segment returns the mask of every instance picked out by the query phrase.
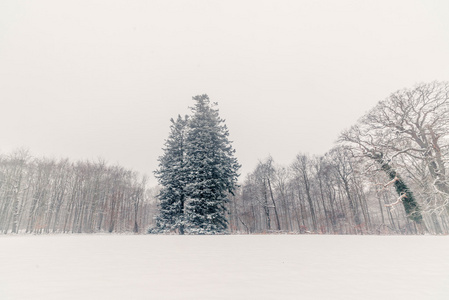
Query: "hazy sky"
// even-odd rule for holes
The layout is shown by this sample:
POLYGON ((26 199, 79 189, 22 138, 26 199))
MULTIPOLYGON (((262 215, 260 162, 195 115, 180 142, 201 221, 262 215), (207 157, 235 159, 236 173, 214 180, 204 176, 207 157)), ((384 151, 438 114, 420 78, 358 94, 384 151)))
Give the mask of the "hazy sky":
POLYGON ((1 0, 0 8, 0 152, 5 153, 22 146, 27 147, 36 156, 68 157, 74 160, 103 158, 112 164, 116 163, 149 174, 157 168, 157 160, 169 131, 170 118, 188 113, 194 95, 206 93, 219 104, 221 117, 225 119, 244 174, 252 170, 259 160, 271 154, 278 163, 289 164, 299 152, 322 154, 331 148, 340 131, 350 126, 364 113, 395 90, 434 80, 449 80, 449 1, 360 1, 315 1, 210 1, 31 1, 1 0))

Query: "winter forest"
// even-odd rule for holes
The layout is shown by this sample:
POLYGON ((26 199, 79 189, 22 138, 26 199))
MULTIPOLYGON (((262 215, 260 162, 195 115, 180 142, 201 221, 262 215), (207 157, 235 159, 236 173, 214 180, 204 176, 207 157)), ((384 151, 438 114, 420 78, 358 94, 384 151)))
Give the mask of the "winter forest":
POLYGON ((172 118, 172 124, 158 168, 155 173, 160 186, 148 186, 146 175, 100 161, 76 161, 33 157, 28 151, 20 150, 0 156, 0 231, 5 234, 12 233, 169 233, 206 234, 210 233, 255 234, 271 233, 380 235, 395 234, 449 234, 449 180, 447 176, 449 159, 449 82, 432 82, 397 91, 381 101, 349 128, 342 131, 333 148, 322 156, 309 155, 298 150, 290 165, 280 165, 270 156, 261 159, 255 170, 238 178, 239 167, 225 122, 219 114, 218 106, 205 95, 195 96, 191 116, 172 118))

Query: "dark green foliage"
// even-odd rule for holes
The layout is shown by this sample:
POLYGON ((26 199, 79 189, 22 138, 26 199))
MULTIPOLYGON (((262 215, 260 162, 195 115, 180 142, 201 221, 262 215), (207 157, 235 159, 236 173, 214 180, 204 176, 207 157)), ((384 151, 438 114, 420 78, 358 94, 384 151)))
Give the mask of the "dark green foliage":
POLYGON ((171 133, 165 144, 164 155, 159 158, 160 163, 159 168, 155 173, 162 188, 158 196, 160 203, 160 213, 156 220, 156 228, 150 229, 150 233, 170 232, 177 231, 181 234, 185 232, 191 234, 221 234, 227 231, 226 207, 229 193, 233 193, 237 180, 237 172, 240 166, 234 156, 235 151, 228 140, 229 132, 218 112, 211 103, 207 95, 192 97, 196 102, 192 110, 193 114, 190 119, 178 117, 176 122, 172 120, 171 133))
POLYGON ((186 196, 185 187, 186 183, 185 156, 185 141, 186 129, 188 120, 187 115, 184 119, 180 115, 175 122, 172 118, 171 120, 170 134, 165 143, 164 155, 159 158, 159 169, 155 171, 155 175, 162 187, 158 197, 160 201, 159 207, 160 211, 156 219, 156 228, 151 229, 151 233, 166 232, 178 230, 180 234, 184 234, 184 209, 186 196))
POLYGON ((403 205, 406 212, 409 218, 419 224, 423 222, 421 211, 417 202, 412 192, 405 183, 399 175, 391 166, 388 162, 384 160, 382 154, 377 153, 377 154, 370 156, 374 159, 381 165, 381 169, 388 175, 391 180, 395 180, 394 184, 396 192, 400 196, 404 194, 406 195, 402 200, 403 205))
POLYGON ((228 194, 233 192, 237 179, 237 172, 240 167, 234 155, 235 151, 228 140, 229 132, 223 121, 219 116, 218 109, 213 108, 207 95, 201 95, 192 98, 197 102, 192 109, 193 115, 189 123, 189 130, 187 135, 186 160, 186 167, 188 174, 188 183, 187 188, 189 200, 186 207, 186 218, 190 233, 211 234, 224 233, 227 228, 227 221, 225 216, 228 199, 228 194))

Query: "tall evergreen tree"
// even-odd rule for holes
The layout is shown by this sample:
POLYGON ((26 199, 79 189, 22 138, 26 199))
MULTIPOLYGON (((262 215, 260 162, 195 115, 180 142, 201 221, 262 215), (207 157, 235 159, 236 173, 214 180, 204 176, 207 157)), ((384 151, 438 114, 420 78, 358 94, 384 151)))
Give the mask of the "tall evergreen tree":
POLYGON ((170 133, 168 138, 165 143, 164 154, 159 159, 159 168, 154 172, 159 183, 162 187, 158 196, 159 202, 159 214, 156 219, 156 227, 149 231, 153 233, 169 232, 178 230, 179 234, 184 234, 184 214, 186 194, 185 188, 187 179, 185 165, 185 139, 188 120, 187 116, 183 117, 179 116, 176 121, 171 119, 170 133))
POLYGON ((193 97, 196 102, 192 110, 193 114, 190 119, 186 139, 186 151, 185 168, 188 180, 186 188, 188 197, 186 204, 186 230, 193 234, 216 234, 225 233, 227 229, 226 208, 229 193, 233 193, 237 181, 239 165, 234 155, 235 151, 228 139, 229 132, 223 120, 219 116, 219 112, 215 104, 211 104, 208 95, 200 95, 193 97))

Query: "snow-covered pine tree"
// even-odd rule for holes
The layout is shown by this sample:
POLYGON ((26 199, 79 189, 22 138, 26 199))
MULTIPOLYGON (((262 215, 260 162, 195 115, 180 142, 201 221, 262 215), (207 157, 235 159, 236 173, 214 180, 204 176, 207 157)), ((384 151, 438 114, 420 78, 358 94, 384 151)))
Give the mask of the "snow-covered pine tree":
POLYGON ((188 129, 186 137, 186 162, 185 166, 188 179, 188 183, 186 187, 188 198, 185 209, 186 231, 192 234, 218 234, 225 233, 227 229, 226 208, 229 193, 234 193, 238 176, 237 172, 240 167, 234 155, 235 151, 228 139, 229 132, 223 120, 219 116, 219 112, 215 104, 211 104, 208 95, 200 95, 193 98, 196 102, 192 110, 193 114, 188 123, 188 129))
POLYGON ((181 234, 184 234, 184 213, 186 194, 185 190, 186 182, 185 155, 185 139, 188 120, 187 115, 183 118, 178 115, 177 121, 171 120, 170 133, 168 138, 165 143, 164 154, 159 159, 159 168, 154 172, 157 179, 162 188, 158 194, 159 204, 159 214, 156 218, 156 227, 149 230, 150 233, 161 233, 177 231, 181 234))

